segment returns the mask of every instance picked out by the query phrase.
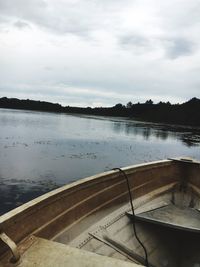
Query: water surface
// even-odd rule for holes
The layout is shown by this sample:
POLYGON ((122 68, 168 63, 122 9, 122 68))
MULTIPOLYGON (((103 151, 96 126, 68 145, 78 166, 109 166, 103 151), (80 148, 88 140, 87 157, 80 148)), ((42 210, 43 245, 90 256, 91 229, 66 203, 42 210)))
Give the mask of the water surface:
POLYGON ((78 115, 71 115, 40 112, 0 109, 0 198, 1 204, 0 213, 3 213, 43 193, 51 190, 59 186, 81 178, 114 168, 145 162, 179 156, 189 156, 200 160, 200 128, 196 128, 140 122, 122 118, 88 116, 78 115))

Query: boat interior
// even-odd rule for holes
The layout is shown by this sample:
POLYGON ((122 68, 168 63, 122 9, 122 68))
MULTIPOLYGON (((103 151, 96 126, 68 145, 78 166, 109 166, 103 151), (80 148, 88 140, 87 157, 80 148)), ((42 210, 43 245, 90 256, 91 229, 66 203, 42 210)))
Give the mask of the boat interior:
POLYGON ((5 236, 1 238, 2 250, 0 261, 0 266, 17 266, 21 267, 30 266, 111 266, 184 267, 200 267, 200 167, 199 162, 193 160, 180 158, 123 168, 80 181, 49 193, 33 202, 28 203, 2 218, 0 222, 1 235, 5 234, 16 245, 18 252, 6 244, 5 236))

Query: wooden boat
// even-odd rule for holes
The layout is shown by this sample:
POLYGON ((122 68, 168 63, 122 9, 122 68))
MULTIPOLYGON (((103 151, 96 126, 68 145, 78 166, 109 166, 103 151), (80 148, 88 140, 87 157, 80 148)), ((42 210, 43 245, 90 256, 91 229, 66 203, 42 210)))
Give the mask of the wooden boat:
POLYGON ((200 267, 200 261, 200 163, 194 160, 184 159, 171 159, 142 164, 114 170, 80 180, 55 190, 33 200, 7 213, 0 217, 0 267, 28 267, 37 266, 42 267, 71 266, 81 266, 132 267, 136 266, 173 267, 200 267))

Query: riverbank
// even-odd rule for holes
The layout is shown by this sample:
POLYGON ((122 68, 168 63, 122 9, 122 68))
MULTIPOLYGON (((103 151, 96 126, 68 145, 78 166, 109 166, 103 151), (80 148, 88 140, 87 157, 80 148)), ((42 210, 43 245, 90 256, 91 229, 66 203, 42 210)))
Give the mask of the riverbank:
POLYGON ((43 101, 28 100, 19 100, 21 99, 2 97, 4 98, 0 98, 0 108, 18 109, 27 110, 31 110, 52 112, 78 114, 83 114, 101 116, 106 116, 125 117, 147 121, 151 122, 168 123, 170 124, 181 125, 200 126, 200 120, 198 116, 200 112, 200 99, 194 98, 184 103, 180 104, 173 104, 162 102, 155 104, 150 100, 146 101, 145 103, 141 103, 133 104, 130 101, 126 106, 119 103, 112 107, 97 107, 93 108, 89 107, 75 107, 69 106, 63 107, 62 105, 43 101))

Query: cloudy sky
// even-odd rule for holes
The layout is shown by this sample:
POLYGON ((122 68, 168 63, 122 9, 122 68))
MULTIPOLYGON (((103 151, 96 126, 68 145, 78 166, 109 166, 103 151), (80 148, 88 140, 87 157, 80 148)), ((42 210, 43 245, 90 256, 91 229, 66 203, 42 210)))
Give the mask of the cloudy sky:
POLYGON ((110 106, 120 102, 125 104, 129 101, 136 102, 142 102, 150 98, 155 102, 162 100, 174 103, 185 101, 195 96, 200 98, 200 0, 170 0, 166 1, 160 0, 0 0, 0 96, 14 97, 58 102, 64 105, 91 106, 110 106))

